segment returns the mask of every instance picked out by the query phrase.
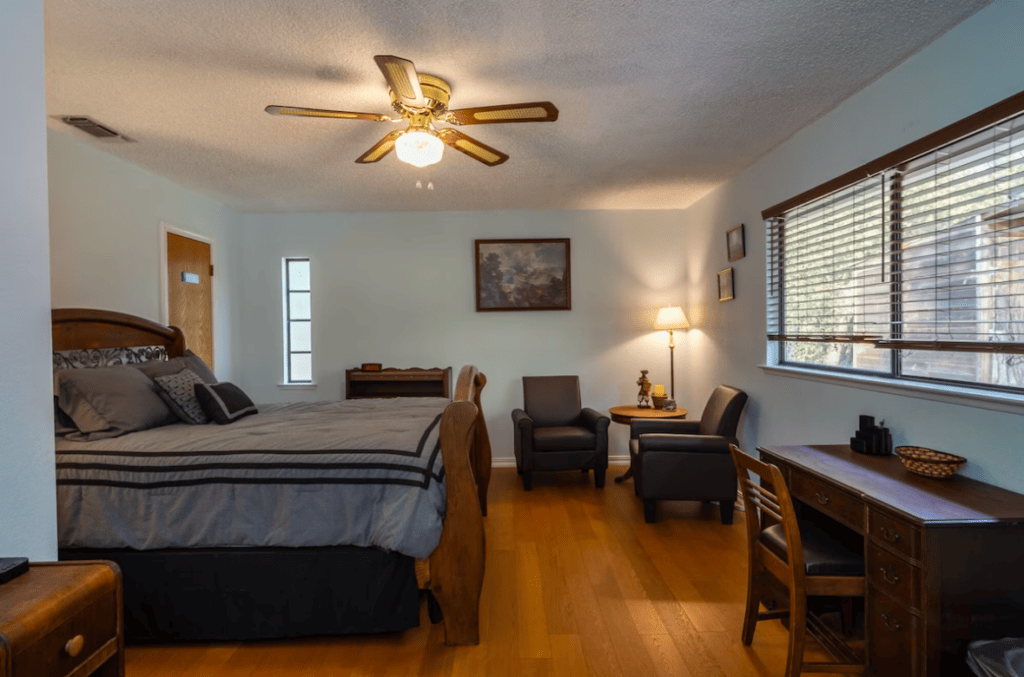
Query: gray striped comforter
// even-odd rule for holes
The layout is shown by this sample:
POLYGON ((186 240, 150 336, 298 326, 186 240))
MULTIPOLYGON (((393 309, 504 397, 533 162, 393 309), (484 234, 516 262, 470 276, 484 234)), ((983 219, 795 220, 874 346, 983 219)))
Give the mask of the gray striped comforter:
POLYGON ((404 398, 262 405, 257 414, 228 425, 173 425, 92 442, 57 440, 58 531, 60 547, 156 549, 197 547, 264 546, 301 547, 340 545, 374 546, 420 558, 427 557, 439 542, 446 505, 444 474, 440 449, 440 417, 448 401, 440 398, 404 398))

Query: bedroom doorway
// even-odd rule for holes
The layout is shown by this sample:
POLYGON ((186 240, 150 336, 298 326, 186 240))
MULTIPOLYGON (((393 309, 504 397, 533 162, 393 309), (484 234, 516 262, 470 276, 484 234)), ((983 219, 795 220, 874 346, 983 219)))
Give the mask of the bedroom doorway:
POLYGON ((164 254, 164 283, 165 323, 182 329, 187 347, 203 359, 211 368, 215 370, 213 344, 213 305, 212 282, 214 271, 212 263, 213 241, 161 223, 161 243, 164 254))

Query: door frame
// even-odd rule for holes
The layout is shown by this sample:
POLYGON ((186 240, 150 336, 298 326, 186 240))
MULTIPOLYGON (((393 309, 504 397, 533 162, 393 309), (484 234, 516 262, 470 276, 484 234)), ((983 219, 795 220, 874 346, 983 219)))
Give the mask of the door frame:
MULTIPOLYGON (((210 245, 210 257, 212 266, 216 258, 216 245, 214 239, 176 227, 164 221, 160 221, 159 230, 160 270, 160 293, 161 323, 165 325, 169 324, 169 300, 167 234, 174 234, 205 243, 210 245)), ((214 354, 218 353, 216 347, 218 308, 218 296, 216 292, 216 274, 211 281, 211 310, 213 321, 211 329, 213 336, 214 354)))

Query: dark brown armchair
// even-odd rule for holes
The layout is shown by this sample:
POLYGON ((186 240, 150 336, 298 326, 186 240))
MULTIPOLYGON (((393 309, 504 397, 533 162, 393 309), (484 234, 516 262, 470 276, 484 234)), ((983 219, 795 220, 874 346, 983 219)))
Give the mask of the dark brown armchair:
POLYGON ((518 472, 522 476, 524 489, 528 491, 532 489, 532 472, 537 471, 581 469, 585 471, 593 469, 596 487, 603 488, 608 464, 608 430, 610 419, 595 410, 582 407, 578 376, 543 376, 539 377, 523 377, 524 408, 512 411, 514 427, 514 449, 518 472))
POLYGON ((631 422, 630 454, 636 493, 643 499, 645 522, 656 522, 656 505, 658 500, 718 501, 720 506, 722 524, 731 524, 737 492, 737 477, 729 445, 737 443, 736 433, 740 416, 747 400, 744 391, 722 384, 712 394, 699 421, 672 419, 635 419, 631 422))

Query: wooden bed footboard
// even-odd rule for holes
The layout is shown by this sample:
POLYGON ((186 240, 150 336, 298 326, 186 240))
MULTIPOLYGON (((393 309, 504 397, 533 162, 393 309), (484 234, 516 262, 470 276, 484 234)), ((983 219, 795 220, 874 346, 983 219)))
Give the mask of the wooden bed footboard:
POLYGON ((472 365, 466 365, 460 371, 456 386, 455 401, 473 402, 477 410, 475 419, 474 436, 471 454, 473 476, 476 482, 482 515, 487 516, 487 495, 491 472, 492 454, 488 431, 481 404, 481 393, 487 382, 486 376, 472 365))
POLYGON ((479 643, 479 604, 485 565, 485 547, 483 517, 486 513, 486 499, 491 467, 491 451, 488 433, 480 405, 480 393, 486 382, 486 377, 470 364, 461 368, 456 387, 455 401, 447 407, 442 418, 441 447, 446 476, 447 494, 447 510, 440 542, 430 557, 428 586, 440 605, 445 626, 445 642, 449 645, 474 645, 479 643))

